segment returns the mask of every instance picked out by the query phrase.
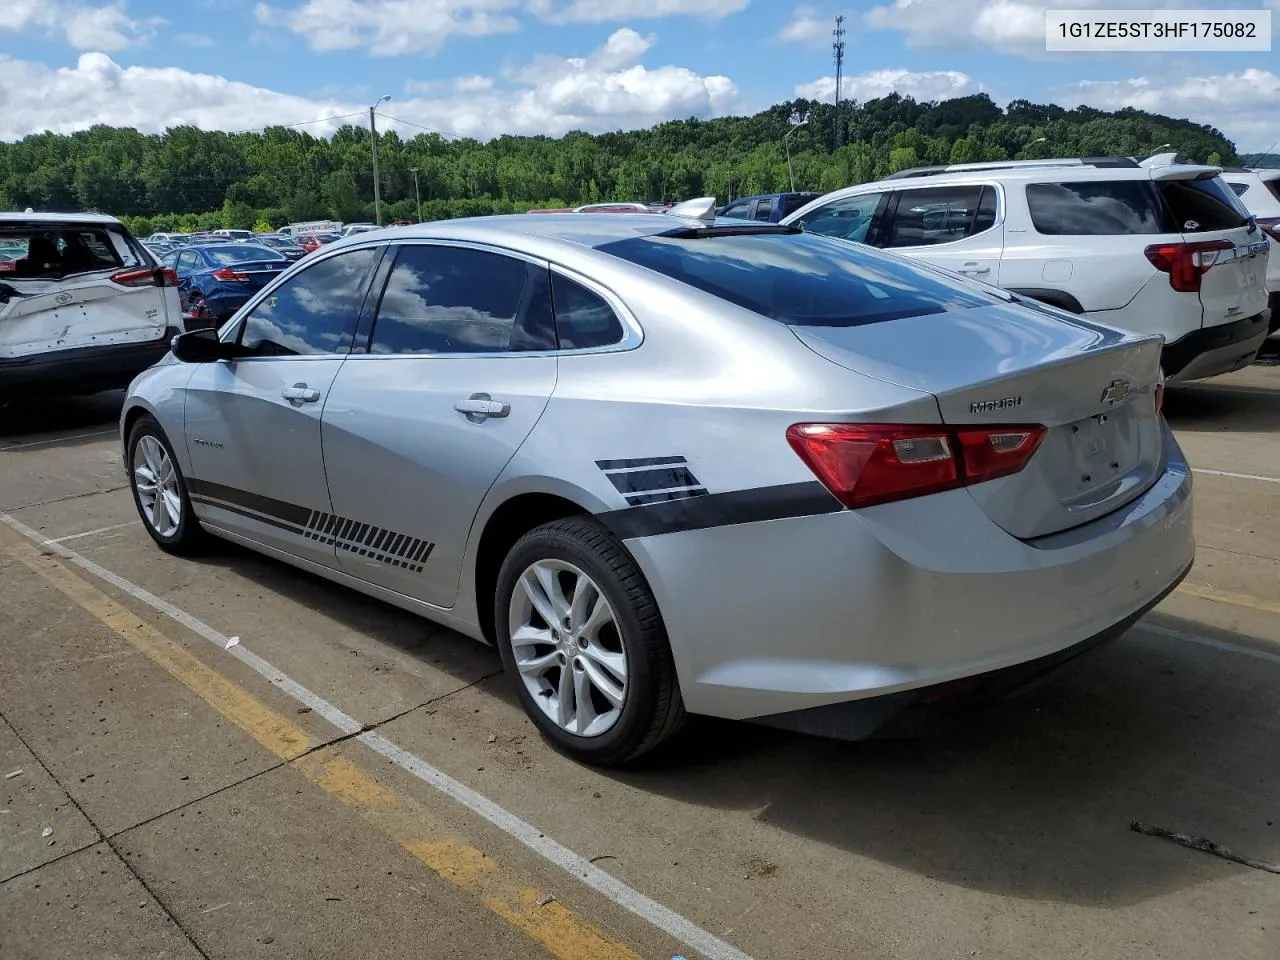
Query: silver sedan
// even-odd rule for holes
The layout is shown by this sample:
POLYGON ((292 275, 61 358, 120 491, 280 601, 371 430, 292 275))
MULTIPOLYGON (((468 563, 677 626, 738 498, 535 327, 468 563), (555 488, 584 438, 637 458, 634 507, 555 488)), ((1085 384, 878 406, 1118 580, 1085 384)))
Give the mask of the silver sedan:
POLYGON ((496 644, 527 713, 556 746, 590 763, 622 763, 665 741, 694 712, 831 735, 868 736, 949 701, 1002 695, 1087 647, 1119 634, 1175 586, 1193 562, 1190 470, 1161 416, 1160 339, 1122 332, 877 251, 785 227, 651 214, 467 219, 359 234, 328 246, 269 284, 220 329, 176 337, 172 354, 132 383, 122 414, 122 442, 137 507, 160 548, 188 552, 213 533, 496 644))

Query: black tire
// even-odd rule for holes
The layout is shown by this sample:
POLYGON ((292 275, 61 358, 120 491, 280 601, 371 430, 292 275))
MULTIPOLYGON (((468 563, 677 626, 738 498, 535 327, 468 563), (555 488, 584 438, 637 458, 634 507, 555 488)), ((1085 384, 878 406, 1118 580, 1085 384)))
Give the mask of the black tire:
POLYGON ((193 511, 187 487, 171 445, 157 421, 149 415, 143 415, 133 424, 126 446, 126 462, 131 492, 144 528, 161 549, 177 555, 192 555, 200 552, 208 545, 209 535, 201 526, 193 511), (138 489, 138 479, 135 469, 141 442, 144 437, 151 437, 158 441, 172 464, 176 479, 177 492, 181 502, 180 515, 175 529, 167 534, 156 529, 145 507, 138 489))
POLYGON ((524 535, 510 550, 499 572, 495 600, 496 638, 505 671, 510 675, 521 704, 532 721, 556 748, 581 762, 604 766, 619 766, 656 748, 680 729, 686 718, 668 638, 655 599, 643 575, 619 541, 593 519, 571 518, 545 524, 524 535), (528 690, 517 669, 510 636, 509 608, 521 574, 538 560, 563 560, 576 566, 593 580, 613 608, 626 659, 627 689, 619 718, 609 730, 596 736, 585 737, 568 732, 547 716, 528 690))

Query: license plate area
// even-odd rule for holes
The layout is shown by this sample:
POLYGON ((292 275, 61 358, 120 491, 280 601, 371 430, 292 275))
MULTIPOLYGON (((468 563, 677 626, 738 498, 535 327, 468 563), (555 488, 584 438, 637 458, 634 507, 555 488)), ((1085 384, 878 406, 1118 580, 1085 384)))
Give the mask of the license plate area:
POLYGON ((1090 491, 1115 480, 1127 466, 1119 455, 1120 439, 1117 413, 1108 412, 1080 420, 1070 425, 1071 436, 1070 441, 1076 473, 1075 488, 1077 492, 1090 491))

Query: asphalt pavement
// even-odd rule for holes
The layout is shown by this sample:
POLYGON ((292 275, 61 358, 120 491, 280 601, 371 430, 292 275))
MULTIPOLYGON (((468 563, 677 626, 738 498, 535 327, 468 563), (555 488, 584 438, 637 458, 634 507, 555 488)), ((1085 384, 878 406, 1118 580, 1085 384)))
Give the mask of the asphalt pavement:
POLYGON ((1166 412, 1196 471, 1197 562, 1186 583, 1121 640, 1084 658, 1033 694, 923 739, 845 744, 718 720, 697 720, 671 748, 628 771, 603 771, 574 764, 549 749, 523 717, 492 650, 428 622, 229 544, 191 561, 161 554, 140 526, 121 471, 116 394, 0 410, 0 958, 568 958, 572 960, 803 958, 1113 958, 1275 958, 1279 950, 1280 840, 1280 367, 1261 364, 1207 383, 1169 389, 1166 412), (1134 832, 1133 821, 1213 846, 1134 832))

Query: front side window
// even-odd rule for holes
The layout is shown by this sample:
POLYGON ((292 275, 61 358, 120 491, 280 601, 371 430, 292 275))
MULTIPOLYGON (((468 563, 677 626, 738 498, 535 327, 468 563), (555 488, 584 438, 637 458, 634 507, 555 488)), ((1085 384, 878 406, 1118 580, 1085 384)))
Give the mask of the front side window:
POLYGON ((524 260, 488 251, 441 245, 409 245, 401 247, 382 296, 374 324, 370 353, 375 355, 486 353, 552 348, 547 270, 524 260), (522 319, 527 314, 537 314, 536 326, 547 335, 530 339, 522 319))
POLYGON ((977 185, 958 185, 904 190, 899 192, 895 211, 886 231, 884 247, 905 247, 928 246, 954 242, 991 228, 995 221, 995 191, 992 187, 977 185))
POLYGON ((805 231, 855 242, 866 242, 869 231, 884 194, 879 192, 873 192, 840 199, 810 212, 800 222, 805 231))
POLYGON ((377 259, 379 250, 368 248, 342 253, 315 263, 276 288, 252 310, 241 326, 241 345, 256 356, 294 356, 324 354, 344 354, 349 351, 355 326, 361 309, 369 272, 377 259))
POLYGON ((1145 180, 1093 181, 1027 184, 1025 190, 1034 230, 1043 235, 1110 236, 1132 234, 1156 234, 1170 232, 1160 201, 1150 182, 1145 180))
POLYGON ((609 346, 620 342, 624 336, 623 327, 611 306, 602 297, 580 284, 557 273, 552 273, 551 277, 555 322, 559 348, 564 349, 582 349, 609 346))

